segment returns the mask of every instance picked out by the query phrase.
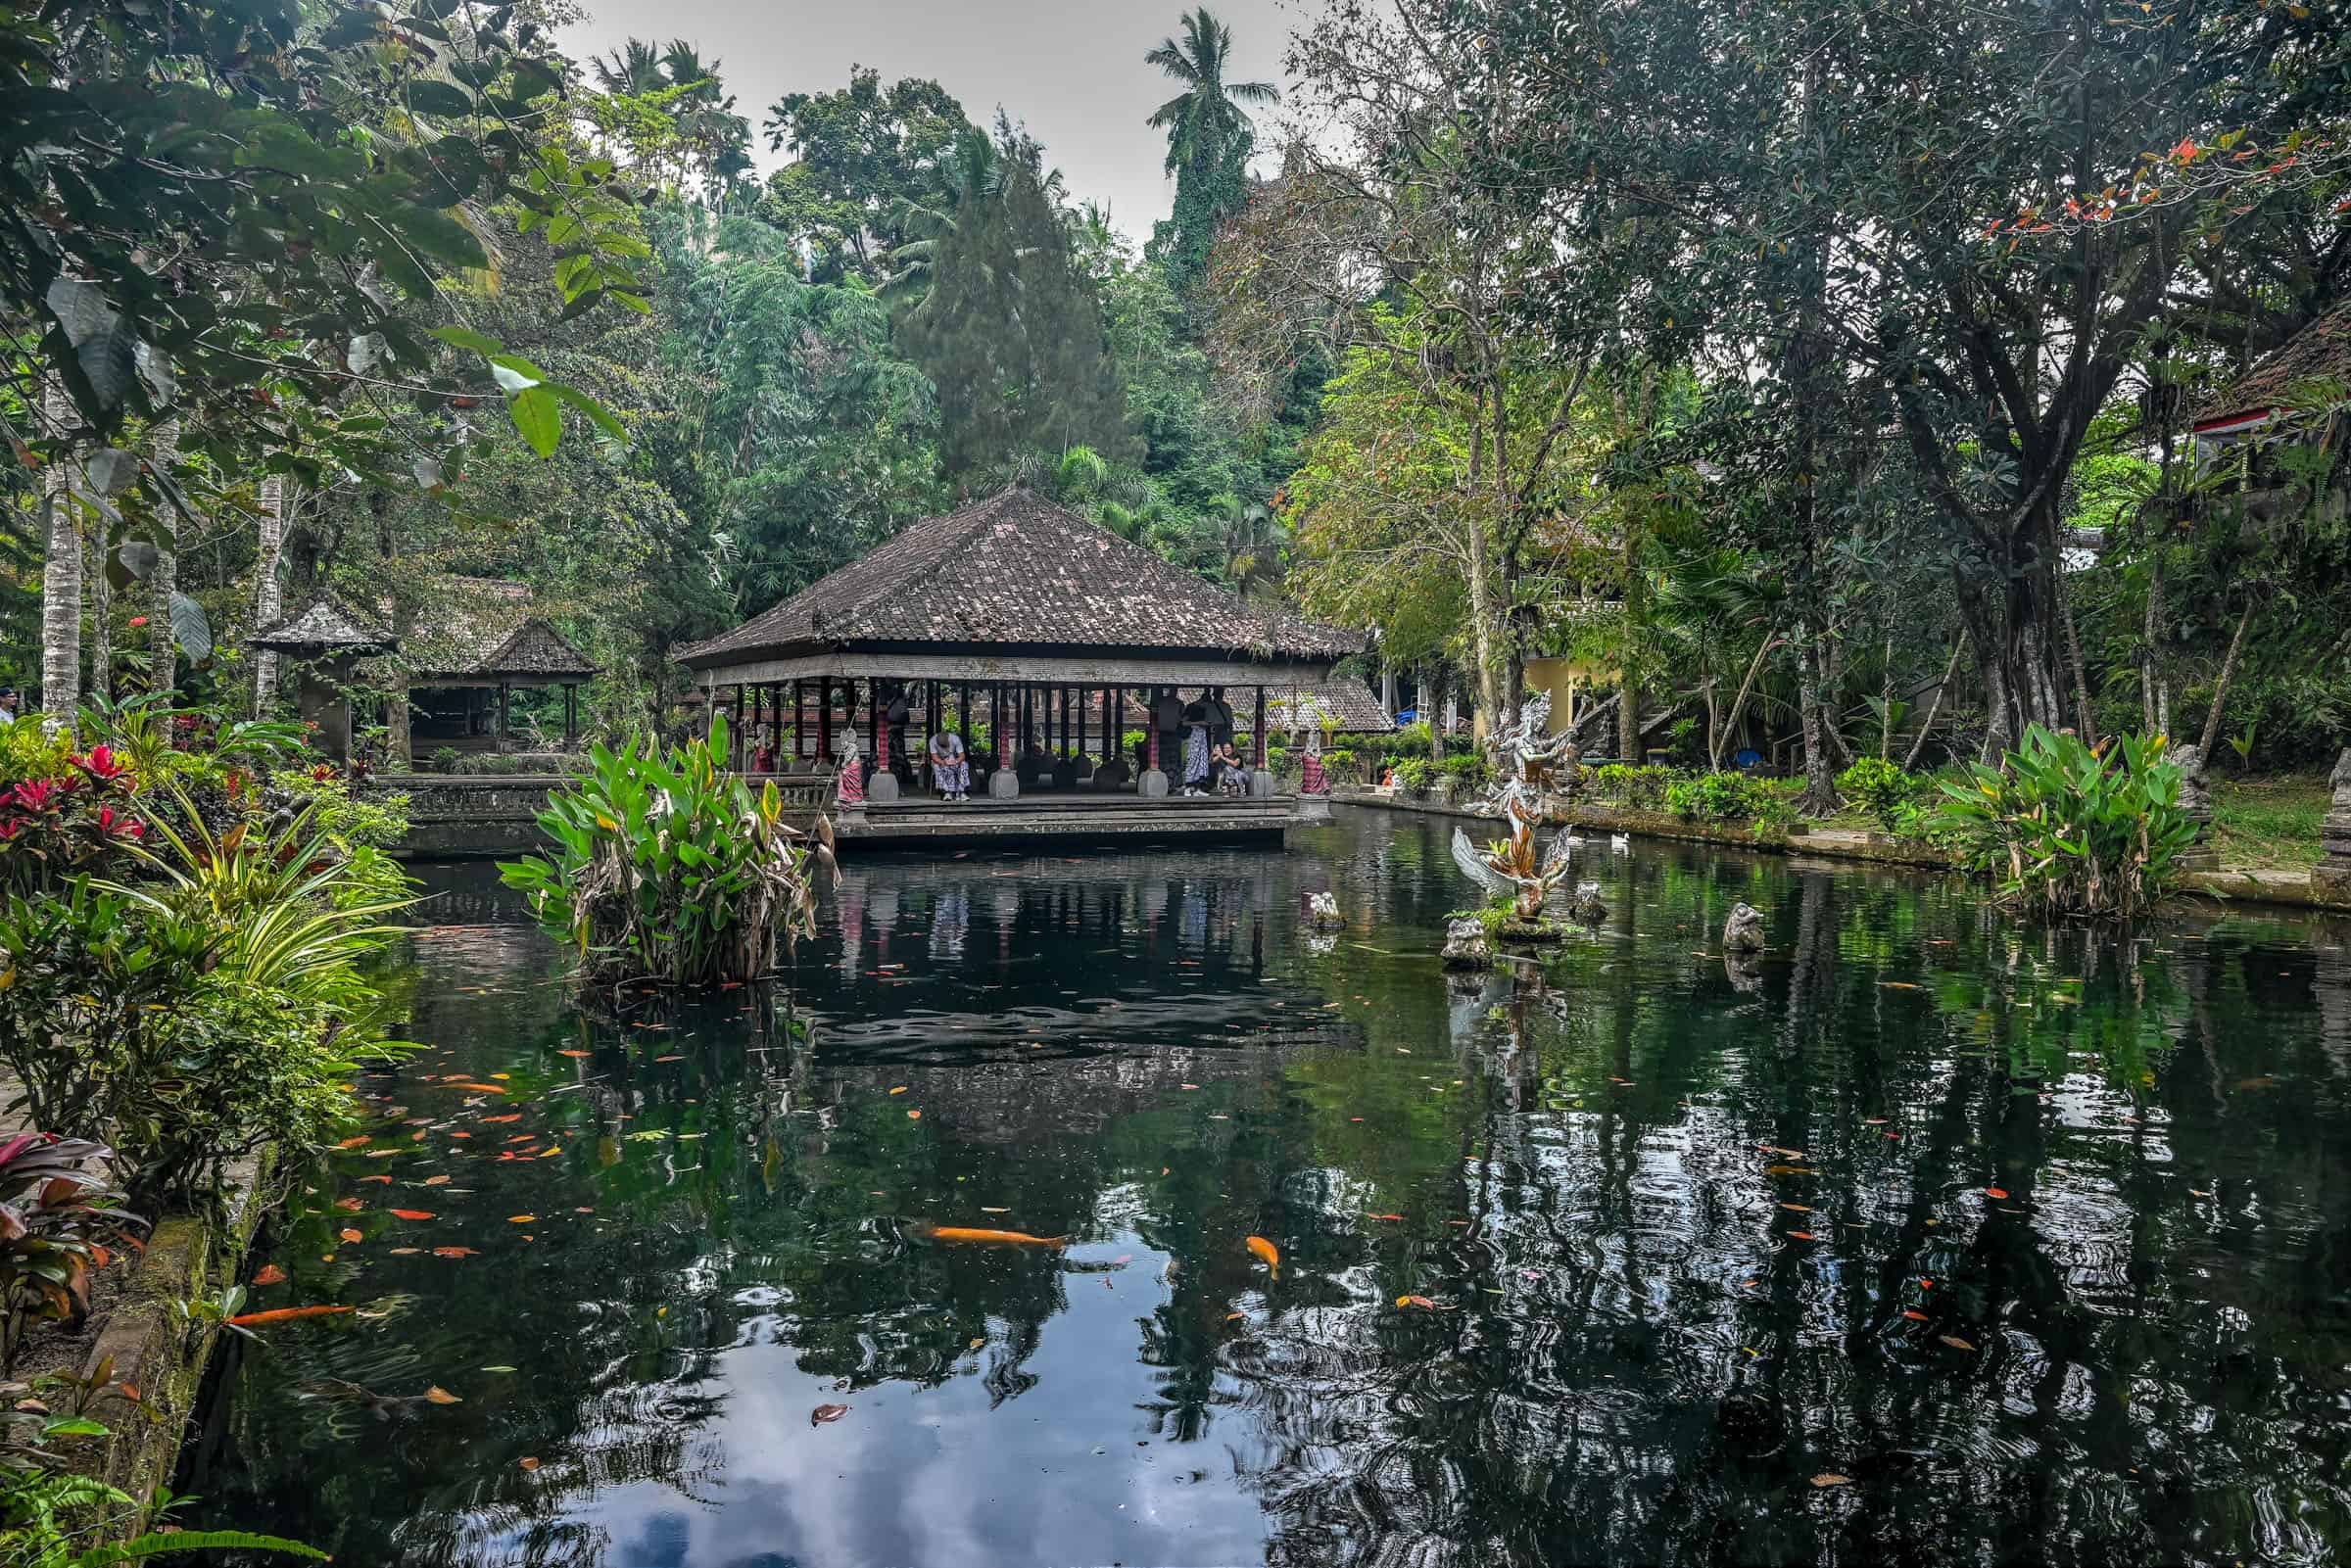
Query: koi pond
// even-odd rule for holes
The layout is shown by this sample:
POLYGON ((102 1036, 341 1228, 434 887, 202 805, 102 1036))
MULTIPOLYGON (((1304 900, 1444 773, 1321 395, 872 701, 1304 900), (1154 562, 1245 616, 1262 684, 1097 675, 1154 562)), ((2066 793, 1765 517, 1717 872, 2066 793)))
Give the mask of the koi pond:
POLYGON ((183 1522, 295 1535, 355 1565, 853 1568, 857 1565, 2327 1563, 2351 1532, 2351 975, 2343 927, 2219 910, 2124 936, 2016 926, 1962 883, 1656 843, 1578 851, 1610 914, 1538 962, 1461 981, 1436 964, 1445 915, 1475 897, 1446 852, 1452 825, 1345 809, 1281 853, 1164 849, 851 861, 787 990, 637 997, 614 1018, 572 1006, 561 960, 484 867, 436 871, 402 986, 421 1057, 360 1082, 373 1122, 305 1177, 253 1266, 252 1309, 337 1304, 355 1311, 275 1324, 234 1351, 180 1480, 204 1498, 183 1522), (1752 968, 1726 965, 1718 933, 1739 899, 1765 911, 1772 947, 1752 968), (1346 928, 1311 931, 1301 905, 1334 892, 1346 928))

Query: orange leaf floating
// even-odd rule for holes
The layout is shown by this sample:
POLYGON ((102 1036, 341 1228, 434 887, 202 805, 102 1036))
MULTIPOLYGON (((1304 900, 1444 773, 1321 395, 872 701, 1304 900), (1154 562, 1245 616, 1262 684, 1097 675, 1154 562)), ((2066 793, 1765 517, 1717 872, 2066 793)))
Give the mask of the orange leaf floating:
POLYGON ((454 1395, 437 1385, 429 1386, 422 1397, 426 1402, 440 1405, 447 1405, 462 1402, 461 1398, 454 1395))
POLYGON ((351 1313, 357 1309, 350 1306, 308 1306, 267 1310, 229 1317, 226 1321, 233 1327, 257 1327, 321 1316, 351 1313))
POLYGON ((1276 1246, 1265 1237, 1252 1234, 1245 1239, 1245 1246, 1251 1254, 1266 1263, 1273 1277, 1277 1279, 1280 1255, 1276 1246))
POLYGON ((408 1209, 395 1209, 390 1211, 395 1216, 407 1220, 419 1221, 435 1218, 434 1212, 408 1209))
POLYGON ((264 1266, 253 1277, 252 1284, 256 1286, 267 1286, 283 1283, 288 1277, 284 1269, 276 1264, 272 1263, 264 1266))
POLYGON ((1032 1245, 1061 1248, 1068 1244, 1068 1237, 1043 1237, 1017 1231, 986 1228, 934 1225, 918 1229, 917 1234, 939 1242, 1032 1245))

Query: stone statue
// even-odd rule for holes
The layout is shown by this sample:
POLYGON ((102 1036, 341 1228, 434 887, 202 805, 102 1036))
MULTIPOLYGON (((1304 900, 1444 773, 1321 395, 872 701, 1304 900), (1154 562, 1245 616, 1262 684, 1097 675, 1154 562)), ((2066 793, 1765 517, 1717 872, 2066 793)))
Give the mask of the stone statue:
POLYGON ((1481 923, 1473 918, 1461 918, 1448 923, 1446 943, 1441 954, 1441 961, 1447 969, 1471 970, 1491 967, 1494 953, 1481 923))
POLYGON ((1571 918, 1586 926, 1597 927, 1607 919, 1608 911, 1600 896, 1600 885, 1596 880, 1579 883, 1569 911, 1571 918))
POLYGON ((1310 927, 1319 929, 1337 928, 1343 925, 1343 919, 1334 895, 1326 891, 1307 894, 1307 919, 1310 927))
POLYGON ((2331 807, 2322 826, 2323 858, 2312 874, 2314 890, 2335 901, 2351 901, 2351 747, 2342 751, 2330 776, 2331 807))
POLYGON ((1765 934, 1761 913, 1744 902, 1738 902, 1730 913, 1723 931, 1723 945, 1727 953, 1751 954, 1762 952, 1765 945, 1765 934))
POLYGON ((2200 747, 2191 743, 2173 748, 2166 759, 2183 771, 2178 801, 2179 808, 2196 825, 2196 839, 2178 858, 2179 865, 2188 869, 2208 869, 2217 865, 2217 852, 2210 846, 2210 829, 2213 815, 2211 790, 2206 772, 2206 759, 2200 747))
POLYGON ((1452 847, 1454 859, 1460 868, 1488 892, 1512 895, 1516 919, 1530 923, 1539 919, 1550 893, 1562 881, 1569 868, 1570 839, 1564 832, 1556 836, 1549 852, 1537 858, 1533 819, 1517 796, 1505 798, 1505 822, 1511 837, 1490 843, 1480 852, 1460 828, 1455 829, 1452 847))
POLYGON ((860 758, 860 743, 855 728, 851 726, 842 731, 836 748, 837 770, 837 803, 843 805, 862 805, 866 798, 864 773, 860 758))

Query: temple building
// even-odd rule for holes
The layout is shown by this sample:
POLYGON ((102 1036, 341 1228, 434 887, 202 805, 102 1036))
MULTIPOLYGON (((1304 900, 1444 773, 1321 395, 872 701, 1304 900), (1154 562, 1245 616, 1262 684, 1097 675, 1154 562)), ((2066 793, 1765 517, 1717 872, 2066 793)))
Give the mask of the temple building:
POLYGON ((852 752, 880 761, 842 833, 895 839, 1073 832, 1092 836, 1179 832, 1277 833, 1304 811, 1297 798, 1277 793, 1265 762, 1270 729, 1305 710, 1304 698, 1339 691, 1362 723, 1385 722, 1369 692, 1333 674, 1338 661, 1363 651, 1364 638, 1234 595, 1022 487, 915 524, 870 553, 724 635, 680 649, 676 657, 698 675, 713 708, 751 719, 734 726, 740 765, 755 770, 764 756, 781 772, 833 770, 852 752), (1235 743, 1247 779, 1239 799, 1185 792, 1185 753, 1194 734, 1235 743), (953 733, 973 766, 971 799, 925 799, 927 737, 953 733), (772 732, 755 719, 781 715, 772 732))

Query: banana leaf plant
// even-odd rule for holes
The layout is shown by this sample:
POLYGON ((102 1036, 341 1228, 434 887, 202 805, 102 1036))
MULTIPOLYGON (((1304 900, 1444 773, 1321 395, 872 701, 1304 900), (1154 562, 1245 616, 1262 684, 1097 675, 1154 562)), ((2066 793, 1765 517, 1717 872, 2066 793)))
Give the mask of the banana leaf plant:
POLYGON ((2038 725, 2029 727, 2019 748, 2007 754, 2000 768, 1972 765, 1965 783, 1943 783, 1940 823, 1963 835, 1972 867, 1995 879, 2002 900, 2042 914, 2135 919, 2146 915, 2181 876, 2180 858, 2196 841, 2197 824, 2179 803, 2184 771, 2168 760, 2166 737, 2118 736, 2094 750, 2075 736, 2054 734, 2038 725))
POLYGON ((144 1221, 119 1208, 120 1196, 106 1187, 96 1170, 112 1152, 99 1143, 29 1131, 0 1141, 0 1373, 12 1372, 35 1325, 48 1320, 77 1320, 88 1311, 90 1273, 111 1261, 111 1246, 131 1240, 144 1221))
POLYGON ((786 822, 781 798, 772 780, 756 791, 729 769, 729 733, 724 716, 714 719, 707 736, 662 751, 649 738, 616 752, 597 744, 587 774, 552 793, 538 822, 554 845, 552 853, 500 864, 503 880, 525 894, 541 927, 575 949, 584 980, 600 986, 647 978, 695 987, 752 979, 774 971, 782 948, 814 930, 814 866, 832 867, 831 825, 820 816, 811 834, 786 822))

